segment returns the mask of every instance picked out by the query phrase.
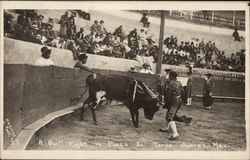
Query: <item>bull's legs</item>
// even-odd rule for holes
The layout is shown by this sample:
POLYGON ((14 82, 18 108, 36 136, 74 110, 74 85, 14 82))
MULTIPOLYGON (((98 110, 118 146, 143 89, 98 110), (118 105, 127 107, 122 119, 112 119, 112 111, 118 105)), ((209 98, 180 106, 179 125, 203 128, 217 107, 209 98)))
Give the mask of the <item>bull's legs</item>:
POLYGON ((85 107, 85 105, 88 105, 88 107, 91 101, 91 99, 89 96, 84 102, 82 107, 80 111, 80 121, 84 120, 83 119, 84 114, 86 110, 85 107))
POLYGON ((137 109, 135 112, 136 120, 135 127, 138 128, 139 126, 139 111, 137 109))
POLYGON ((138 119, 139 115, 139 112, 137 111, 130 110, 130 112, 132 120, 134 127, 138 128, 139 124, 139 117, 138 119))
POLYGON ((130 113, 133 124, 133 126, 135 122, 134 115, 134 114, 132 110, 130 110, 130 113))

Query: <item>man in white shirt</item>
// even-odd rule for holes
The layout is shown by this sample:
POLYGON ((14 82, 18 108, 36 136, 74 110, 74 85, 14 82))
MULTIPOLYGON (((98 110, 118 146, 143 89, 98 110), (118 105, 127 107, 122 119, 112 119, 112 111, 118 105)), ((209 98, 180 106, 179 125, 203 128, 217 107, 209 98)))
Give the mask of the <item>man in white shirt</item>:
POLYGON ((143 64, 143 70, 142 68, 139 72, 141 73, 152 74, 154 73, 149 69, 150 65, 146 63, 143 64))
POLYGON ((42 55, 41 56, 41 57, 36 60, 35 65, 40 66, 47 66, 54 65, 54 63, 50 58, 51 53, 51 49, 49 49, 45 46, 41 48, 42 55))

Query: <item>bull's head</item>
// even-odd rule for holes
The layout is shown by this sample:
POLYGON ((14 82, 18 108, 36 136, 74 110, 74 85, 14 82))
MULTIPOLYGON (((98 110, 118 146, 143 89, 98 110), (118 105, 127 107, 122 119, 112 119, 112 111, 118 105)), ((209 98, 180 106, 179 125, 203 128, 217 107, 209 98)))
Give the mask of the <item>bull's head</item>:
POLYGON ((144 115, 145 119, 152 120, 155 114, 159 109, 160 106, 157 105, 157 101, 156 99, 152 99, 153 102, 154 100, 154 102, 146 104, 147 105, 143 106, 144 110, 144 115))

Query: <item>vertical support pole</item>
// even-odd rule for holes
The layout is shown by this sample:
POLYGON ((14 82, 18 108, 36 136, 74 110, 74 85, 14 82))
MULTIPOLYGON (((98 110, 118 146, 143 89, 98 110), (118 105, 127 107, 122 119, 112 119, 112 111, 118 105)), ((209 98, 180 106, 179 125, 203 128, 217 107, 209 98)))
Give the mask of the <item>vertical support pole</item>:
POLYGON ((164 31, 165 23, 165 15, 163 10, 161 10, 161 20, 160 27, 159 42, 159 52, 157 56, 157 62, 156 69, 156 73, 159 74, 161 73, 162 62, 163 46, 164 31))
POLYGON ((212 12, 212 17, 211 20, 213 24, 214 22, 214 9, 212 12))
POLYGON ((233 22, 232 23, 235 28, 235 11, 233 11, 233 22))
POLYGON ((193 15, 193 11, 191 11, 191 20, 192 22, 193 15))
POLYGON ((172 14, 172 10, 170 10, 170 17, 172 14))

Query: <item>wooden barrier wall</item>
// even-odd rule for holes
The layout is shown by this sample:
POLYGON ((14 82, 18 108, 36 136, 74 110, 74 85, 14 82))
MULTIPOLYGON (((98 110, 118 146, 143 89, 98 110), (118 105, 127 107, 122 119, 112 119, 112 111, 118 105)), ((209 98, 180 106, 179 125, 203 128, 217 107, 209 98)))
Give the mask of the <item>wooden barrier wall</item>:
MULTIPOLYGON (((6 149, 10 144, 12 139, 19 133, 21 129, 50 113, 61 109, 73 105, 70 100, 73 97, 77 97, 85 89, 86 85, 85 83, 86 77, 90 74, 82 70, 55 66, 43 67, 35 66, 24 64, 4 64, 4 123, 5 121, 4 130, 4 148, 6 149)), ((214 95, 218 96, 241 97, 245 97, 245 82, 240 82, 221 80, 215 80, 214 95)), ((147 74, 126 72, 110 70, 104 70, 96 69, 95 72, 106 74, 113 74, 124 75, 138 79, 143 81, 152 88, 156 89, 156 75, 151 75, 147 74)), ((201 95, 203 88, 203 79, 199 78, 194 78, 192 95, 201 95)), ((85 99, 88 94, 84 95, 83 99, 85 99)), ((83 101, 79 101, 78 103, 83 101)))

